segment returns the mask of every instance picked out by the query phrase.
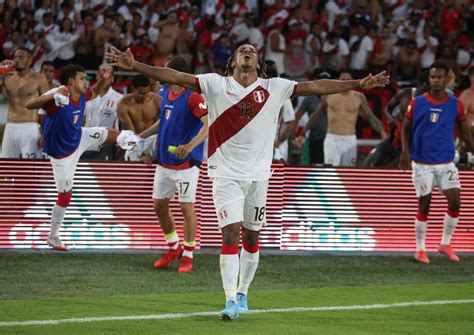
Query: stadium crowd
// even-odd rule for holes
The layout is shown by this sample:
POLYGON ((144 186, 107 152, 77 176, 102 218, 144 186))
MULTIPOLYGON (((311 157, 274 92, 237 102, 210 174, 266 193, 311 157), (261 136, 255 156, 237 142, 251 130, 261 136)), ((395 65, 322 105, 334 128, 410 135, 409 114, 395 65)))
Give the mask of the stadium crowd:
MULTIPOLYGON (((90 70, 96 70, 104 61, 105 52, 113 46, 121 50, 130 49, 137 61, 156 66, 164 66, 173 55, 181 55, 188 61, 195 73, 215 72, 223 74, 229 57, 237 46, 247 43, 254 45, 263 58, 273 63, 278 75, 297 79, 310 78, 338 78, 340 71, 349 69, 353 78, 361 78, 371 72, 387 71, 394 81, 389 93, 393 96, 400 87, 418 87, 423 71, 436 61, 441 61, 450 67, 457 90, 469 87, 469 70, 473 65, 474 2, 467 0, 326 0, 212 0, 196 1, 160 0, 124 1, 102 0, 62 1, 52 0, 8 0, 0 2, 0 40, 2 59, 12 59, 17 48, 28 48, 32 54, 32 67, 39 72, 43 63, 56 67, 56 76, 65 64, 78 63, 90 70)), ((294 127, 289 150, 282 159, 291 163, 302 163, 302 153, 309 151, 309 147, 304 145, 304 125, 317 106, 304 111, 302 98, 289 107, 291 116, 282 121, 282 128, 289 126, 294 127)), ((112 86, 126 94, 131 81, 125 76, 116 76, 112 86)), ((388 133, 392 117, 380 109, 374 111, 388 133)), ((325 128, 324 117, 314 127, 325 128)), ((315 160, 303 157, 305 163, 322 163, 315 160)), ((361 136, 361 127, 358 122, 357 135, 361 136)), ((384 133, 377 130, 376 138, 384 133)))

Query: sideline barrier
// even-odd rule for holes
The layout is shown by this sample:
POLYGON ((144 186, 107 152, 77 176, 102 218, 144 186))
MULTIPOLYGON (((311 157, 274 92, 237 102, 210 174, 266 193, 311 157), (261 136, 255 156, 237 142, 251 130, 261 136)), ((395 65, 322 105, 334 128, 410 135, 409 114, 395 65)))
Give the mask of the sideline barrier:
MULTIPOLYGON (((385 252, 414 251, 415 240, 413 223, 417 205, 410 172, 384 169, 286 167, 274 164, 275 171, 271 180, 267 205, 267 226, 261 234, 261 246, 278 250, 359 251, 368 252, 385 252)), ((102 162, 81 162, 77 168, 72 202, 69 207, 61 234, 65 243, 74 249, 167 249, 166 244, 153 210, 151 197, 154 169, 138 163, 102 162)), ((57 198, 50 163, 45 160, 0 160, 0 248, 7 249, 47 248, 45 241, 49 229, 50 211, 57 198)), ((220 247, 220 237, 213 205, 211 182, 206 176, 206 165, 201 171, 196 207, 200 225, 197 234, 197 247, 220 247)), ((461 219, 452 242, 458 252, 474 252, 474 171, 461 171, 462 193, 461 219)), ((441 238, 443 217, 447 207, 444 198, 435 190, 433 197, 427 239, 427 251, 434 251, 441 238)), ((178 226, 178 234, 182 237, 182 221, 177 202, 173 199, 172 207, 178 226)))

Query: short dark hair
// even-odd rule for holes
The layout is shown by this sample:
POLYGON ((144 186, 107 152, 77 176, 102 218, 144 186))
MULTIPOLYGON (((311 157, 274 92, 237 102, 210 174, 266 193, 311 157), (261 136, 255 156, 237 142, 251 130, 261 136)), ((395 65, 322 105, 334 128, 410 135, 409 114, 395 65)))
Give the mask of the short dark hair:
POLYGON ((150 81, 148 77, 142 74, 138 74, 132 78, 132 82, 131 83, 133 88, 137 88, 150 86, 151 85, 150 81))
POLYGON ((167 67, 178 71, 188 73, 192 73, 191 65, 189 64, 183 56, 178 55, 173 57, 172 57, 167 64, 167 67))
POLYGON ((77 73, 81 72, 85 72, 85 69, 82 65, 78 64, 69 64, 61 68, 60 77, 60 81, 61 85, 67 85, 69 80, 70 79, 74 79, 77 73))
POLYGON ((19 50, 24 51, 30 56, 32 56, 32 51, 29 49, 25 47, 22 46, 18 47, 15 51, 15 52, 19 50))
POLYGON ((54 68, 54 63, 51 61, 44 61, 41 65, 41 70, 43 70, 44 66, 53 66, 54 68))
POLYGON ((445 71, 446 75, 449 73, 449 68, 445 63, 439 62, 435 62, 430 66, 429 70, 434 69, 441 69, 445 71))

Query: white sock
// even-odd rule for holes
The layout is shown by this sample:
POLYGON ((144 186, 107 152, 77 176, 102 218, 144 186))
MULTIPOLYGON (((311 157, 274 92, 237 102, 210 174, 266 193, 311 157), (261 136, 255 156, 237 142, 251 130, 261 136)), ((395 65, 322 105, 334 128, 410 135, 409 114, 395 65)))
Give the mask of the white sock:
POLYGON ((195 247, 195 241, 183 241, 183 257, 193 258, 193 251, 195 247))
POLYGON ((59 235, 59 231, 65 216, 65 213, 67 208, 55 204, 53 207, 51 215, 51 226, 50 230, 49 237, 58 237, 59 235))
POLYGON ((255 252, 256 253, 251 253, 242 248, 240 258, 240 267, 239 284, 237 292, 242 294, 247 295, 249 287, 253 279, 259 264, 259 251, 255 252))
POLYGON ((443 229, 442 240, 441 244, 444 245, 449 245, 453 234, 458 222, 459 218, 454 218, 449 215, 446 213, 444 218, 443 229))
POLYGON ((238 254, 220 254, 220 264, 221 276, 226 297, 226 300, 236 301, 237 288, 237 284, 239 273, 239 258, 238 254))
POLYGON ((422 221, 416 220, 415 222, 416 242, 417 246, 416 249, 417 251, 426 250, 425 244, 425 240, 427 229, 427 223, 426 221, 422 221))
POLYGON ((167 234, 165 234, 165 238, 170 249, 173 250, 177 250, 179 246, 179 238, 177 233, 175 229, 171 233, 167 234))

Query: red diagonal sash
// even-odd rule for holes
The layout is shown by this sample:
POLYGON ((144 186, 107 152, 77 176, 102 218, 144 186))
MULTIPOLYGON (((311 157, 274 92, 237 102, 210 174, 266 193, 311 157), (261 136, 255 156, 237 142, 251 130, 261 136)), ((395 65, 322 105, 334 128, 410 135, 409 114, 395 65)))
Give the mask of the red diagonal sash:
POLYGON ((262 109, 268 100, 269 92, 261 86, 258 86, 246 96, 223 112, 212 124, 209 128, 209 136, 208 157, 211 157, 220 146, 240 131, 256 117, 262 109))

